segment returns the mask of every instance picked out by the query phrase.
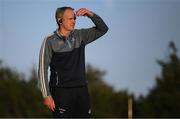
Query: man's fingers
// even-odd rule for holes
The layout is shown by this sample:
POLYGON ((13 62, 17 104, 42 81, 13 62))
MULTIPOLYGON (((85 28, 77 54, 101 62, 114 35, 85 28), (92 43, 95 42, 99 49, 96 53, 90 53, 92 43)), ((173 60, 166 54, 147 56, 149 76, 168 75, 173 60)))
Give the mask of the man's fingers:
POLYGON ((50 108, 53 112, 55 108, 55 104, 53 99, 50 105, 50 108))
POLYGON ((77 16, 81 16, 80 15, 82 11, 82 9, 79 9, 76 13, 77 16))
POLYGON ((82 9, 77 10, 76 13, 77 16, 83 16, 89 12, 90 11, 84 8, 80 8, 82 9))
POLYGON ((79 16, 83 16, 88 12, 86 11, 81 11, 79 15, 79 16))
POLYGON ((52 105, 50 108, 51 111, 54 111, 54 107, 52 105))
POLYGON ((50 96, 44 99, 44 105, 45 105, 52 111, 54 111, 55 107, 55 104, 53 98, 50 96))
POLYGON ((77 16, 83 16, 87 14, 87 11, 82 11, 78 13, 77 16))
POLYGON ((87 10, 85 8, 81 8, 76 11, 77 13, 82 11, 83 10, 87 10))
POLYGON ((55 105, 54 100, 52 104, 53 112, 55 108, 55 105))
POLYGON ((48 107, 51 111, 54 111, 55 107, 55 106, 54 102, 53 104, 49 104, 48 107))

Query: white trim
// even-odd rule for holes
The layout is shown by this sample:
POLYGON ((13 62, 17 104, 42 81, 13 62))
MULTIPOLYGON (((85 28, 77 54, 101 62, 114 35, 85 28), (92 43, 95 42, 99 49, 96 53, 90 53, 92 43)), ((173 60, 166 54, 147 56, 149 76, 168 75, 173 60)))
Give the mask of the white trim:
POLYGON ((41 90, 44 98, 45 97, 47 96, 47 92, 45 84, 45 80, 44 71, 44 57, 45 47, 47 39, 48 38, 45 38, 42 45, 41 51, 41 55, 40 58, 41 56, 40 61, 40 65, 41 63, 40 68, 40 74, 41 86, 41 90))

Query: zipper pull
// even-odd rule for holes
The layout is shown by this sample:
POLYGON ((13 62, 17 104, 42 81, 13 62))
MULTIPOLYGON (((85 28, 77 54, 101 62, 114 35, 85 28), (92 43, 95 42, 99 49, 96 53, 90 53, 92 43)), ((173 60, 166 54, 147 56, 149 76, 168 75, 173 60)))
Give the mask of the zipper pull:
POLYGON ((70 43, 69 39, 66 39, 66 41, 68 45, 69 48, 72 48, 71 41, 70 43))
POLYGON ((58 73, 56 71, 56 85, 58 85, 59 81, 58 77, 58 73))

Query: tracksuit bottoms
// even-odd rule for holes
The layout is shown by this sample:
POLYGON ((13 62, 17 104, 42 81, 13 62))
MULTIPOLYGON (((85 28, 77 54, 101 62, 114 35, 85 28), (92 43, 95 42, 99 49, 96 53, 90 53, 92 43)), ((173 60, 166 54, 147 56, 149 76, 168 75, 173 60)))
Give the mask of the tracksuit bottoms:
POLYGON ((51 93, 53 98, 55 102, 55 111, 53 113, 53 117, 56 118, 71 118, 75 117, 82 118, 86 118, 90 117, 91 110, 90 109, 90 103, 88 90, 87 86, 84 86, 80 87, 66 87, 68 88, 56 87, 50 88, 51 93))

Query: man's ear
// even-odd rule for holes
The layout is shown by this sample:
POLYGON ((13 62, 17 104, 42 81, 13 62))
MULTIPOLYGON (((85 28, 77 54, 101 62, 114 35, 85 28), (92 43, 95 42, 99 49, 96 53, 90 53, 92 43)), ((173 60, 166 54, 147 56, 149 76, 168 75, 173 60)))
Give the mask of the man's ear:
POLYGON ((62 24, 62 19, 60 18, 58 18, 58 23, 61 24, 62 24))

